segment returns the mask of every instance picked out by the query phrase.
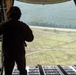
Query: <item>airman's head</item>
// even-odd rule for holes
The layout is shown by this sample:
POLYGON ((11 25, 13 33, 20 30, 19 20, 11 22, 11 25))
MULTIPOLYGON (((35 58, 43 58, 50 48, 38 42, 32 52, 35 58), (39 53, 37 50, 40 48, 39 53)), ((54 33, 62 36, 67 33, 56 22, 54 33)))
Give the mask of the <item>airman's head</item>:
POLYGON ((18 8, 20 7, 14 6, 12 7, 11 7, 8 13, 8 17, 12 19, 15 18, 16 19, 20 19, 21 15, 21 10, 18 8))

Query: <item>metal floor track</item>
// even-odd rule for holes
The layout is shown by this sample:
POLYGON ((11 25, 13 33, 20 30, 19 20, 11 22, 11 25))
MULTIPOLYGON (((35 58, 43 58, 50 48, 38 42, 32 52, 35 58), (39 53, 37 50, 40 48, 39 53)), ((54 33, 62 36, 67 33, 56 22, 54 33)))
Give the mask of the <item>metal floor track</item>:
MULTIPOLYGON (((28 67, 26 68, 28 73, 27 75, 76 75, 76 65, 70 66, 63 66, 59 65, 53 66, 46 66, 38 65, 34 67, 28 67)), ((16 67, 15 67, 13 71, 12 75, 19 75, 19 72, 16 67)))

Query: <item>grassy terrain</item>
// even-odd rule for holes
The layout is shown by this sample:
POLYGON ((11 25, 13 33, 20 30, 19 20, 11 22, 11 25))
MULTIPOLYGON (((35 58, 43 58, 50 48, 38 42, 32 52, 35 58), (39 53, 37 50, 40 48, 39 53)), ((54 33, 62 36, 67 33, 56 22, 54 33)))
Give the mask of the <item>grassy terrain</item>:
MULTIPOLYGON (((34 36, 34 41, 29 43, 27 42, 28 47, 27 45, 26 50, 26 60, 27 66, 34 66, 38 64, 50 66, 48 65, 75 65, 76 63, 76 32, 74 31, 63 31, 59 30, 61 31, 55 29, 51 30, 52 29, 40 28, 33 28, 32 26, 31 30, 32 29, 34 36)), ((0 45, 0 51, 1 49, 1 43, 0 45)), ((1 56, 1 53, 0 55, 1 56)), ((1 61, 1 58, 0 59, 1 61)))
POLYGON ((47 65, 59 65, 57 64, 62 65, 72 65, 76 64, 76 57, 75 59, 76 55, 76 32, 74 31, 59 31, 55 29, 54 30, 48 29, 46 29, 42 28, 44 29, 38 28, 32 28, 34 34, 34 38, 35 37, 33 42, 29 43, 27 43, 28 47, 26 49, 26 54, 27 66, 38 65, 36 64, 47 65))

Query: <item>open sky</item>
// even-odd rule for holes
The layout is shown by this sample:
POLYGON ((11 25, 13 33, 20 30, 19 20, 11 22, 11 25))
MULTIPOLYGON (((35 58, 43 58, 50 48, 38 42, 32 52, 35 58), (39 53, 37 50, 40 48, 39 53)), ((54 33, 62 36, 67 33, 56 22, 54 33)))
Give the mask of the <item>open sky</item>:
POLYGON ((76 7, 73 1, 73 0, 70 1, 56 4, 41 5, 36 4, 32 4, 16 1, 15 1, 14 5, 20 7, 21 11, 22 11, 22 15, 21 20, 29 24, 32 22, 36 22, 34 21, 39 22, 51 23, 60 24, 76 24, 76 7))

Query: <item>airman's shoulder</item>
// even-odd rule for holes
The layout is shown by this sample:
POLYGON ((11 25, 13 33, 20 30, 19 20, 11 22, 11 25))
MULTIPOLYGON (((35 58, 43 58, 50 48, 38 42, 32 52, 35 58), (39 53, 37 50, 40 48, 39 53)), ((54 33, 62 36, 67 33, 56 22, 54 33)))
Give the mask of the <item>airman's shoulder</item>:
POLYGON ((29 27, 29 25, 21 21, 19 21, 21 25, 25 27, 29 27))

